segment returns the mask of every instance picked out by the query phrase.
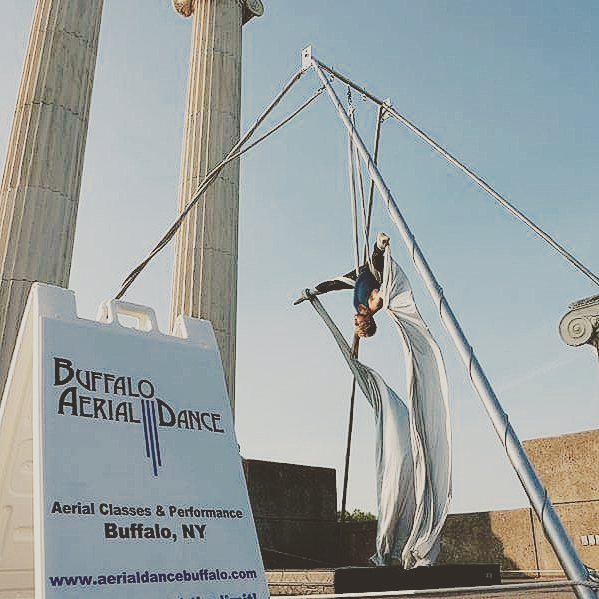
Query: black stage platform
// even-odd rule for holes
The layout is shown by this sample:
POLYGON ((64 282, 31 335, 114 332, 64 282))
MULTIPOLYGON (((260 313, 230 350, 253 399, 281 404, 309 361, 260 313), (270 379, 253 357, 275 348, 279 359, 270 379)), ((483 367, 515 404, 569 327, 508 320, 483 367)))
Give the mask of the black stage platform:
POLYGON ((445 588, 485 586, 501 583, 499 564, 465 564, 463 565, 443 565, 427 567, 422 567, 406 570, 400 567, 352 567, 338 568, 334 570, 334 589, 336 593, 381 592, 399 590, 415 590, 445 588))

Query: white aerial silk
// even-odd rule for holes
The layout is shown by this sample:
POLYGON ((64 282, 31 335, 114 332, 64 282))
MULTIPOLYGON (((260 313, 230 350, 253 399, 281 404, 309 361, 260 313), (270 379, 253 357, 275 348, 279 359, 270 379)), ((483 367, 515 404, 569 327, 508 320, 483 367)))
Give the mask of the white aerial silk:
POLYGON ((376 468, 378 516, 378 524, 376 544, 376 553, 371 559, 376 565, 384 565, 401 559, 403 549, 411 533, 415 512, 414 477, 409 413, 407 407, 376 371, 364 365, 351 355, 350 349, 343 336, 317 298, 312 298, 312 304, 332 333, 363 393, 374 410, 376 433, 376 449, 375 454, 376 468))
POLYGON ((404 347, 408 405, 414 470, 415 514, 410 534, 402 551, 402 564, 406 568, 433 564, 440 550, 439 536, 447 515, 451 496, 451 433, 448 400, 448 385, 443 359, 439 348, 418 311, 409 282, 404 272, 392 258, 388 247, 385 253, 385 263, 381 291, 383 298, 383 307, 397 328, 404 347))
POLYGON ((411 445, 409 414, 406 406, 396 394, 374 370, 361 366, 368 371, 369 392, 364 393, 375 413, 377 490, 378 522, 376 544, 376 553, 370 558, 377 566, 387 565, 402 559, 402 552, 409 538, 415 514, 414 469, 411 445))
POLYGON ((376 455, 378 519, 376 553, 371 559, 377 566, 399 561, 405 568, 434 564, 440 548, 439 536, 447 515, 451 494, 451 435, 448 405, 448 384, 440 350, 417 309, 408 278, 386 249, 381 290, 384 308, 398 330, 404 348, 407 389, 407 407, 377 372, 352 357, 348 344, 318 299, 312 296, 311 303, 332 333, 361 389, 374 411, 376 431, 376 455))

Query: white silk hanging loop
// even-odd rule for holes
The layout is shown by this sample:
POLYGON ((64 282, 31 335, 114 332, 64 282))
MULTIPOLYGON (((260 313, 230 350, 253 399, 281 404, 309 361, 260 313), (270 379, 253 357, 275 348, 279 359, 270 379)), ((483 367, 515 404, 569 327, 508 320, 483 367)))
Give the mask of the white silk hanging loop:
POLYGON ((378 518, 376 545, 376 553, 371 557, 371 561, 379 566, 389 565, 393 562, 401 560, 403 551, 412 529, 415 511, 414 476, 410 428, 410 418, 408 409, 401 399, 376 371, 364 365, 356 358, 351 355, 351 349, 336 325, 317 297, 309 296, 310 302, 332 334, 359 386, 374 412, 376 444, 375 448, 378 518))
POLYGON ((411 286, 404 272, 391 256, 390 247, 386 247, 382 291, 383 307, 398 330, 404 348, 408 406, 414 467, 415 513, 411 532, 403 550, 402 559, 404 567, 409 568, 433 564, 439 552, 439 536, 448 512, 451 495, 451 433, 448 398, 448 383, 441 351, 420 314, 414 300, 411 286))

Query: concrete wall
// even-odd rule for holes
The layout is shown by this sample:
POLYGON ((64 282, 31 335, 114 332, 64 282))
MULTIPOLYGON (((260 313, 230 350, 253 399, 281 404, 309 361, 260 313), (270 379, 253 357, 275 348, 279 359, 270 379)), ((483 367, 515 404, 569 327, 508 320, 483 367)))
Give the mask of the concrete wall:
MULTIPOLYGON (((551 498, 576 548, 584 562, 594 568, 599 568, 599 430, 590 431, 525 441, 524 446, 551 498)), ((457 563, 470 561, 500 561, 503 570, 562 570, 536 516, 531 509, 498 512, 483 512, 471 514, 454 514, 449 517, 443 532, 443 548, 439 559, 446 563, 457 563)))
POLYGON ((599 501, 599 430, 588 431, 546 438, 541 438, 525 441, 523 444, 540 477, 547 488, 554 504, 559 504, 571 502, 599 501))
MULTIPOLYGON (((336 523, 336 494, 335 471, 331 469, 250 460, 245 462, 246 477, 266 568, 303 568, 338 565, 366 565, 375 548, 376 522, 347 523, 342 526, 336 523)), ((599 430, 525 441, 524 445, 551 497, 583 561, 594 568, 599 568, 599 430)), ((520 571, 557 570, 559 565, 535 515, 529 508, 512 510, 449 515, 442 533, 442 547, 438 563, 500 563, 502 571, 520 571)))
POLYGON ((340 561, 343 565, 362 566, 370 565, 369 559, 375 552, 377 525, 377 521, 366 521, 364 522, 347 522, 342 525, 339 523, 341 543, 340 561))
POLYGON ((442 547, 438 563, 499 563, 502 571, 525 570, 537 570, 538 564, 534 539, 532 517, 529 508, 505 511, 453 514, 449 515, 442 533, 442 547))
POLYGON ((244 460, 244 469, 256 527, 264 561, 267 568, 302 568, 335 565, 338 553, 336 474, 334 469, 252 460, 244 460))
MULTIPOLYGON (((599 430, 582 432, 555 437, 534 439, 524 442, 525 449, 538 472, 576 548, 584 562, 594 568, 599 568, 599 430)), ((541 525, 535 516, 534 525, 540 569, 558 569, 559 565, 551 548, 544 536, 541 525)))
MULTIPOLYGON (((502 571, 529 570, 538 570, 539 566, 533 528, 533 520, 530 509, 520 509, 497 512, 483 512, 456 514, 449 515, 442 533, 442 549, 437 563, 445 564, 499 563, 502 571)), ((346 523, 342 529, 342 552, 340 556, 344 565, 368 565, 370 556, 374 553, 377 523, 373 522, 346 523)))
MULTIPOLYGON (((575 547, 584 563, 595 569, 599 569, 599 501, 579 502, 568 504, 562 504, 555 506, 575 547), (592 545, 587 543, 592 535, 592 545)), ((535 515, 535 534, 540 570, 551 570, 560 569, 559 564, 551 547, 543 534, 540 524, 535 515)))

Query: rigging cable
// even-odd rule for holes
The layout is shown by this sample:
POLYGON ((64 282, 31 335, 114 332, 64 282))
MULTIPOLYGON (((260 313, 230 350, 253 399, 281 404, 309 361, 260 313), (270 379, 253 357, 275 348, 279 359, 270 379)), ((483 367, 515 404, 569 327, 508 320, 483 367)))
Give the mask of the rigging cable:
MULTIPOLYGON (((369 248, 369 236, 374 194, 374 182, 371 177, 370 184, 368 210, 366 210, 361 170, 361 161, 355 145, 350 134, 350 149, 350 162, 351 176, 355 172, 351 163, 353 159, 360 170, 360 180, 363 222, 364 228, 364 257, 362 263, 371 263, 369 248), (352 144, 355 152, 351 152, 352 144)), ((352 378, 346 447, 342 493, 341 516, 341 523, 345 523, 349 474, 355 407, 355 401, 357 381, 355 375, 352 378)), ((380 138, 380 131, 384 113, 384 107, 380 106, 378 110, 374 144, 374 163, 377 164, 380 138)), ((352 357, 357 358, 359 353, 360 338, 354 333, 351 351, 352 357)), ((355 108, 351 103, 351 92, 348 88, 348 101, 352 123, 355 128, 355 108)), ((354 235, 357 241, 357 224, 354 219, 354 235)), ((351 206, 355 206, 355 188, 353 188, 354 200, 351 206)))
MULTIPOLYGON (((356 146, 353 144, 354 156, 354 167, 357 172, 357 177, 358 187, 360 194, 361 218, 364 240, 364 242, 367 246, 369 237, 369 232, 366 227, 367 215, 366 202, 364 188, 362 166, 356 146)), ((352 122, 355 128, 356 124, 355 109, 352 118, 352 122)), ((367 253, 367 260, 365 260, 361 263, 370 262, 369 258, 367 253)))
POLYGON ((293 112, 259 138, 244 148, 242 147, 251 137, 259 126, 276 106, 293 85, 298 81, 304 71, 298 71, 283 89, 258 118, 250 128, 231 149, 225 158, 209 172, 196 190, 191 200, 159 241, 149 253, 146 258, 133 269, 126 277, 114 297, 117 301, 122 298, 128 289, 149 263, 169 242, 177 232, 185 218, 207 190, 216 180, 224 167, 261 143, 292 120, 322 94, 324 87, 320 88, 309 98, 293 112))
MULTIPOLYGON (((358 228, 357 221, 357 199, 355 171, 356 173, 354 145, 351 135, 348 134, 348 170, 349 178, 350 198, 352 214, 352 225, 354 252, 355 274, 358 278, 360 265, 358 228)), ((355 108, 352 101, 351 89, 349 86, 347 92, 348 110, 350 118, 354 118, 355 108)))
MULTIPOLYGON (((356 280, 359 275, 360 264, 359 247, 359 241, 357 219, 357 208, 356 177, 355 179, 356 168, 355 161, 356 157, 354 145, 352 136, 348 134, 348 168, 351 206, 352 214, 352 227, 354 247, 355 270, 356 280)), ((345 522, 350 459, 353 431, 353 425, 355 404, 356 384, 356 377, 353 375, 348 420, 348 428, 347 433, 341 508, 341 523, 345 522)), ((348 110, 351 119, 354 120, 355 107, 352 100, 351 88, 348 86, 347 94, 348 110)), ((359 338, 354 332, 352 347, 352 355, 357 358, 359 351, 359 338)))
POLYGON ((537 225, 521 211, 517 208, 472 170, 438 143, 431 137, 394 108, 345 76, 314 58, 315 62, 332 76, 380 106, 385 106, 385 112, 398 121, 437 152, 447 161, 458 169, 498 202, 502 207, 528 227, 577 269, 599 287, 599 277, 591 271, 550 235, 537 225))
MULTIPOLYGON (((382 105, 378 107, 377 119, 374 142, 373 161, 375 165, 378 164, 378 157, 380 141, 381 124, 384 118, 385 111, 385 107, 382 105)), ((368 208, 366 222, 366 230, 369 235, 370 229, 375 188, 374 180, 370 177, 369 193, 368 208)), ((369 247, 369 236, 366 237, 364 251, 364 261, 370 256, 369 247)))

